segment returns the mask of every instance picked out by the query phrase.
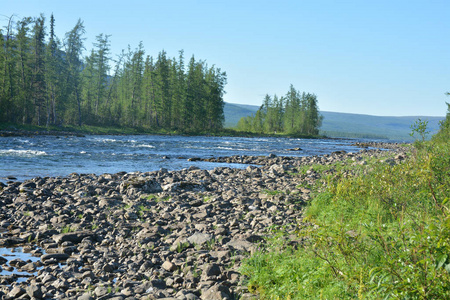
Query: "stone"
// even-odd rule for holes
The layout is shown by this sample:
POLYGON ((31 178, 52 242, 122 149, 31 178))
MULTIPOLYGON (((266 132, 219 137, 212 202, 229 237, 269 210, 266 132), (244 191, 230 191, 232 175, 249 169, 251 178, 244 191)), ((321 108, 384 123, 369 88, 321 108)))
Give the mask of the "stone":
POLYGON ((162 264, 162 268, 166 270, 167 271, 172 272, 176 270, 177 268, 177 266, 171 262, 170 261, 166 261, 162 264))
POLYGON ((30 284, 26 289, 26 293, 32 298, 41 299, 43 298, 43 295, 42 290, 40 285, 36 284, 30 284))
POLYGON ((52 237, 55 242, 59 244, 63 243, 64 242, 69 241, 75 244, 77 244, 81 242, 84 238, 89 238, 94 239, 95 235, 93 232, 87 231, 82 231, 80 232, 72 232, 59 234, 55 235, 52 237))
POLYGON ((16 286, 7 294, 9 297, 13 297, 11 298, 16 299, 20 297, 25 294, 26 294, 26 290, 20 287, 21 286, 16 286))
POLYGON ((90 295, 92 294, 88 292, 86 293, 85 293, 78 297, 77 300, 91 300, 95 299, 90 295))
POLYGON ((214 276, 218 276, 221 275, 221 269, 219 265, 214 263, 212 264, 207 264, 202 273, 202 279, 206 280, 210 277, 214 276))
POLYGON ((231 294, 229 289, 225 286, 220 284, 216 284, 211 287, 202 293, 200 299, 205 300, 222 300, 227 299, 231 300, 231 294))
POLYGON ((189 237, 188 236, 188 240, 191 244, 198 245, 202 245, 205 243, 210 242, 213 238, 212 234, 204 233, 196 232, 198 233, 195 233, 189 237))
POLYGON ((104 296, 108 294, 108 289, 107 287, 99 286, 95 288, 94 293, 97 296, 95 297, 100 297, 104 296))
POLYGON ((42 255, 40 259, 44 263, 49 260, 54 260, 58 261, 58 262, 67 260, 70 256, 68 254, 62 253, 53 253, 51 254, 46 254, 42 255))

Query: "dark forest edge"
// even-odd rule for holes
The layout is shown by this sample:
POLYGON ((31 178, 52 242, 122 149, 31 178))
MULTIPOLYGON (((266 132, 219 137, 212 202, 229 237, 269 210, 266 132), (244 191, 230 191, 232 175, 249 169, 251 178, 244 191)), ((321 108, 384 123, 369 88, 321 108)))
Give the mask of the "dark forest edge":
POLYGON ((140 128, 132 127, 99 126, 83 125, 80 127, 76 125, 70 126, 41 126, 24 124, 0 123, 0 137, 23 136, 74 136, 97 135, 177 135, 190 136, 245 137, 272 137, 313 139, 318 138, 327 138, 326 136, 320 135, 314 136, 310 135, 290 134, 269 134, 239 131, 231 128, 226 128, 215 131, 208 131, 188 132, 173 130, 140 128))

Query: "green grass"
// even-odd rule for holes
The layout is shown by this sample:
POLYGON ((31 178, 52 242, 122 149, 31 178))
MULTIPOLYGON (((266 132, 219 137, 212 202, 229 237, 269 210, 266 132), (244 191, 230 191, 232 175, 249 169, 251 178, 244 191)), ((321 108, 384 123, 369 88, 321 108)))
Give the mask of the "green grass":
MULTIPOLYGON (((269 242, 269 246, 246 260, 241 271, 249 277, 249 290, 259 294, 264 299, 450 299, 450 212, 449 208, 450 190, 450 132, 448 124, 430 142, 417 142, 405 162, 393 166, 381 160, 367 159, 367 165, 349 164, 334 167, 333 172, 326 175, 326 185, 320 193, 316 192, 306 212, 305 221, 312 223, 297 232, 298 238, 305 242, 296 250, 280 239, 269 242)), ((320 169, 325 167, 315 166, 320 169)))

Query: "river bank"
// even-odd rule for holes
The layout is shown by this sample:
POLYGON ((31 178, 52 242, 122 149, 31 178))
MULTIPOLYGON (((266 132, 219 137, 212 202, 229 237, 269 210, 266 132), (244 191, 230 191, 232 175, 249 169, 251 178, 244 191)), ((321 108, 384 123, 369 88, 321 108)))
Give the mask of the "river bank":
POLYGON ((27 271, 30 275, 22 282, 15 281, 17 276, 0 274, 1 294, 7 299, 23 298, 72 299, 254 299, 247 289, 245 279, 239 272, 241 261, 264 243, 264 239, 280 229, 293 234, 291 243, 302 244, 294 235, 295 228, 302 226, 302 208, 311 200, 310 187, 322 177, 308 166, 316 164, 331 165, 336 163, 365 164, 366 159, 379 158, 381 163, 398 164, 405 158, 405 149, 397 147, 389 151, 374 149, 351 153, 337 151, 329 155, 302 157, 276 156, 237 156, 215 159, 250 164, 245 170, 220 167, 208 171, 193 167, 178 171, 161 170, 150 172, 119 173, 98 175, 74 173, 65 177, 40 177, 21 182, 9 181, 7 185, 0 183, 0 240, 1 247, 21 246, 40 260, 33 262, 0 258, 3 270, 27 271))
POLYGON ((22 137, 45 136, 77 136, 82 137, 88 135, 163 135, 202 136, 229 137, 253 137, 257 138, 262 137, 302 138, 307 139, 328 138, 325 136, 316 136, 297 134, 273 133, 275 134, 245 132, 236 130, 232 128, 224 128, 215 132, 207 131, 190 131, 147 128, 94 126, 89 125, 75 126, 67 126, 61 127, 53 125, 51 126, 44 126, 13 124, 4 124, 0 123, 0 137, 22 137))

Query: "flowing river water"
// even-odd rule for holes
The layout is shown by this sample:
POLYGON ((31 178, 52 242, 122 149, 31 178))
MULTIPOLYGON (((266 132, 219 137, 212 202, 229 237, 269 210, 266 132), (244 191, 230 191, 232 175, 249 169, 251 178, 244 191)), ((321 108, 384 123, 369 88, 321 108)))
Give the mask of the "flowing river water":
POLYGON ((278 138, 266 137, 262 138, 185 136, 129 135, 125 136, 92 135, 84 137, 69 136, 67 137, 49 136, 19 137, 0 137, 0 181, 7 181, 8 177, 23 180, 39 176, 65 176, 71 173, 92 173, 96 174, 139 171, 144 172, 162 169, 177 170, 193 166, 205 169, 212 169, 218 166, 243 167, 242 165, 205 162, 199 161, 193 162, 187 160, 194 157, 205 158, 239 155, 266 156, 270 154, 289 156, 307 156, 328 154, 335 151, 342 150, 353 152, 361 150, 351 145, 356 140, 278 138), (303 150, 291 151, 299 147, 303 150))

